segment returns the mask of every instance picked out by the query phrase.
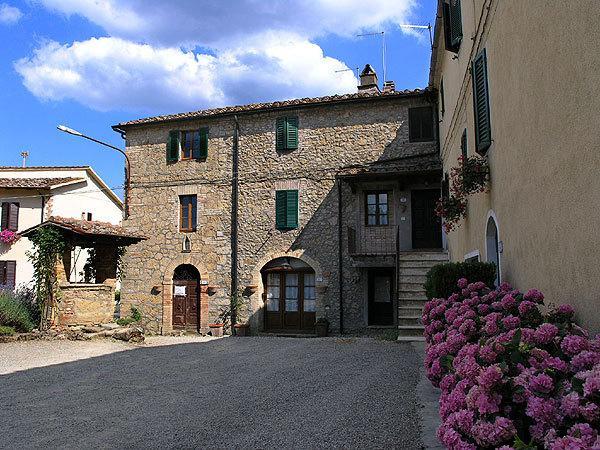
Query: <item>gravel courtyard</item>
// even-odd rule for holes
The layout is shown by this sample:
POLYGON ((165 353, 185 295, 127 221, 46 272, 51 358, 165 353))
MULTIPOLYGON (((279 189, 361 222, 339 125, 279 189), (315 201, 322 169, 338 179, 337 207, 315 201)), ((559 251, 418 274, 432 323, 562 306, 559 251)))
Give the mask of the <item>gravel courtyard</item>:
POLYGON ((413 449, 423 448, 421 440, 422 423, 418 390, 421 352, 410 344, 359 338, 296 339, 267 337, 213 339, 154 337, 141 347, 108 340, 87 342, 54 341, 0 344, 0 448, 313 448, 317 447, 370 448, 391 447, 413 449))

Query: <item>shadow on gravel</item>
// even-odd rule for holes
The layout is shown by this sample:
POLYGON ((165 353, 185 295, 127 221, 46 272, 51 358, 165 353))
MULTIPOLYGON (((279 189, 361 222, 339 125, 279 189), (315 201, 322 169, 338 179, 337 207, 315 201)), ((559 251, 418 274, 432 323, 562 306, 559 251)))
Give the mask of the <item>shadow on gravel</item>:
POLYGON ((418 381, 420 356, 410 345, 366 339, 340 341, 336 339, 231 338, 199 343, 142 348, 63 364, 32 369, 0 376, 0 448, 189 448, 194 447, 237 448, 328 447, 361 448, 391 447, 416 449, 421 447, 418 402, 415 390, 418 381))

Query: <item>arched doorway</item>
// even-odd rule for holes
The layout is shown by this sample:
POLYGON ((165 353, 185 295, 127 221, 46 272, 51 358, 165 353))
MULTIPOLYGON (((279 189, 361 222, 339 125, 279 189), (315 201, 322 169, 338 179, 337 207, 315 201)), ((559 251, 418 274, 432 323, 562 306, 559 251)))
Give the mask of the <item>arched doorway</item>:
POLYGON ((486 229, 486 256, 488 262, 493 262, 496 266, 496 285, 497 287, 500 283, 501 278, 500 273, 500 262, 499 243, 498 228, 495 220, 493 216, 489 216, 486 229))
POLYGON ((266 264, 261 270, 264 292, 263 296, 265 329, 269 331, 314 331, 316 316, 316 303, 315 272, 312 267, 300 259, 289 257, 281 257, 273 260, 266 264))
POLYGON ((192 331, 198 331, 200 322, 199 293, 200 275, 198 271, 194 266, 188 264, 184 264, 177 267, 174 272, 173 279, 173 289, 172 324, 174 329, 184 329, 192 331))

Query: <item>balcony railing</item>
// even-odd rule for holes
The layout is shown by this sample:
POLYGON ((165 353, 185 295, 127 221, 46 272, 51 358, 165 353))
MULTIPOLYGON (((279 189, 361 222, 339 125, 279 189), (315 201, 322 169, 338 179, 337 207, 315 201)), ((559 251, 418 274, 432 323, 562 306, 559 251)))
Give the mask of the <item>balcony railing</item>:
POLYGON ((348 227, 348 245, 349 253, 354 256, 366 256, 389 255, 395 255, 397 248, 398 230, 398 226, 385 226, 383 227, 360 227, 357 229, 348 227))

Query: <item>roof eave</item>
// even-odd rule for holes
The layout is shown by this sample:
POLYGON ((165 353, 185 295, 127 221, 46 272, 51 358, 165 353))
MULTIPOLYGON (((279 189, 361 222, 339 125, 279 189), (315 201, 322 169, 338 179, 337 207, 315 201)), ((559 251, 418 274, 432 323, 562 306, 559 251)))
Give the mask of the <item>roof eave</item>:
MULTIPOLYGON (((385 101, 402 99, 406 98, 424 96, 428 95, 428 88, 406 92, 401 92, 391 95, 364 96, 364 97, 327 100, 316 102, 274 106, 267 106, 259 108, 245 110, 217 112, 203 115, 198 110, 198 115, 186 117, 166 117, 163 119, 149 120, 145 122, 133 123, 124 122, 112 126, 112 129, 117 132, 124 132, 129 128, 166 123, 207 119, 239 115, 248 115, 273 111, 282 111, 341 104, 370 102, 375 101, 385 101)), ((192 111, 190 114, 196 113, 192 111)))

